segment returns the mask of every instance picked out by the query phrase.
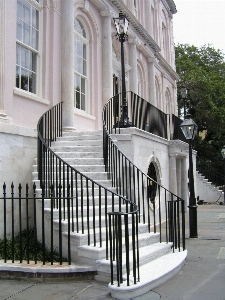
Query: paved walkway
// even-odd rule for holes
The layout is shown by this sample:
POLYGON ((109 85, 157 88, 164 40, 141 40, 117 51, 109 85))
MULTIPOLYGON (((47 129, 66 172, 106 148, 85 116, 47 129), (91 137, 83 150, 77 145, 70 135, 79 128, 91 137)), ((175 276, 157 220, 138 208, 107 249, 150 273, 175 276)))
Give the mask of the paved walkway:
MULTIPOLYGON (((202 205, 198 207, 198 225, 199 235, 198 239, 189 239, 188 214, 186 218, 186 229, 188 256, 185 265, 182 270, 169 281, 143 296, 135 298, 135 300, 156 300, 160 299, 175 300, 225 300, 225 205, 202 205)), ((0 279, 0 300, 12 299, 13 300, 67 300, 71 299, 82 300, 112 299, 107 288, 107 284, 97 282, 90 278, 81 278, 59 281, 59 279, 55 280, 49 280, 42 282, 31 279, 24 280, 0 279)))

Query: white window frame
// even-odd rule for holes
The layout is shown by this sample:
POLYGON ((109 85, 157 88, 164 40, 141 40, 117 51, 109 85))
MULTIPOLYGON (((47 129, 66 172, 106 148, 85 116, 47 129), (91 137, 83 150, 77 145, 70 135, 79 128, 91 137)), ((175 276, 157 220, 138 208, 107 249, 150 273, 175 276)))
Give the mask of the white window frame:
MULTIPOLYGON (((22 1, 26 2, 37 10, 38 10, 39 14, 38 40, 37 42, 38 44, 38 49, 35 49, 19 40, 16 39, 16 45, 19 45, 37 54, 36 71, 36 89, 35 93, 27 91, 27 90, 16 87, 16 80, 15 83, 14 94, 16 94, 32 100, 36 100, 40 102, 43 102, 47 104, 49 101, 41 99, 42 83, 41 81, 42 67, 41 59, 42 55, 41 56, 42 50, 42 42, 43 22, 43 17, 42 13, 43 5, 43 0, 38 0, 38 2, 35 0, 24 0, 22 1)), ((17 2, 16 0, 16 4, 17 6, 17 2)), ((17 19, 17 15, 16 13, 16 17, 17 19)), ((17 31, 17 26, 16 29, 17 31)))

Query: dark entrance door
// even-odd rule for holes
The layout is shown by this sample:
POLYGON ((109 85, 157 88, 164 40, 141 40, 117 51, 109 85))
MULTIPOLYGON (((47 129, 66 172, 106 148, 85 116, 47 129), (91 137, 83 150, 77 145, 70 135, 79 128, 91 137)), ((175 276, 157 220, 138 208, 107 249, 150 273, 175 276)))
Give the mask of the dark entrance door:
POLYGON ((148 183, 148 197, 151 202, 152 204, 153 202, 154 204, 157 191, 157 175, 156 170, 154 164, 155 163, 150 163, 148 170, 148 176, 154 180, 149 180, 148 183))

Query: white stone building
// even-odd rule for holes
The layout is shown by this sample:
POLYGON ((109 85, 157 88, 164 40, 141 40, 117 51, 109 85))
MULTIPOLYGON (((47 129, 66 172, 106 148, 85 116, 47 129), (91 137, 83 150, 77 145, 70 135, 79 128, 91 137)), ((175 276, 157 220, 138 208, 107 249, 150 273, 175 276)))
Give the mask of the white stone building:
MULTIPOLYGON (((75 128, 77 131, 102 129, 102 110, 104 105, 113 95, 113 77, 118 79, 118 90, 121 90, 120 44, 117 38, 113 20, 122 10, 129 20, 128 40, 125 44, 126 89, 137 94, 167 114, 177 114, 176 82, 178 78, 175 69, 174 47, 173 36, 173 15, 177 11, 173 0, 148 0, 140 1, 114 0, 110 1, 102 0, 38 0, 1 0, 0 5, 1 20, 0 27, 0 138, 1 142, 0 155, 0 186, 4 182, 31 182, 31 177, 33 160, 36 156, 36 128, 38 120, 42 114, 54 105, 63 100, 63 127, 75 128)), ((182 173, 186 174, 186 152, 172 142, 169 135, 167 141, 154 137, 154 143, 147 142, 147 152, 143 157, 141 163, 136 141, 133 145, 133 158, 138 157, 140 167, 147 173, 149 163, 154 159, 158 163, 158 172, 164 186, 184 197, 187 193, 185 177, 182 173)), ((168 131, 172 133, 171 123, 168 131)))
MULTIPOLYGON (((175 138, 174 131, 177 127, 173 120, 177 115, 177 97, 176 82, 179 78, 176 73, 173 34, 173 14, 177 13, 174 0, 0 0, 0 188, 5 181, 8 187, 14 181, 15 187, 20 183, 30 183, 37 180, 37 170, 33 168, 37 152, 37 123, 41 116, 51 108, 62 101, 62 126, 64 132, 77 132, 88 131, 102 130, 102 113, 104 105, 121 90, 121 50, 113 19, 122 11, 129 21, 128 40, 124 43, 125 51, 125 68, 126 90, 140 96, 145 102, 146 107, 151 106, 154 112, 141 127, 124 128, 123 134, 113 136, 115 142, 124 153, 143 173, 147 174, 169 191, 186 201, 188 195, 187 172, 188 149, 187 144, 175 138), (156 126, 165 128, 163 134, 156 134, 146 129, 149 125, 147 121, 156 118, 156 112, 162 115, 162 125, 159 121, 156 126)), ((77 247, 72 254, 79 262, 79 252, 86 253, 77 247)), ((38 218, 37 224, 39 234, 43 227, 38 218)), ((160 213, 165 221, 165 204, 160 213)), ((130 188, 130 193, 134 195, 138 186, 130 188)), ((91 270, 96 270, 96 262, 92 262, 91 270)), ((179 267, 183 262, 185 254, 180 260, 179 267)), ((144 202, 140 205, 144 214, 144 202)), ((151 202, 149 209, 153 215, 151 202)), ((129 107, 130 117, 133 108, 129 107)), ((87 260, 91 254, 85 254, 87 260)), ((172 248, 167 245, 167 252, 172 248)), ((147 193, 148 186, 143 193, 147 193)), ((4 228, 1 221, 0 228, 4 228)))

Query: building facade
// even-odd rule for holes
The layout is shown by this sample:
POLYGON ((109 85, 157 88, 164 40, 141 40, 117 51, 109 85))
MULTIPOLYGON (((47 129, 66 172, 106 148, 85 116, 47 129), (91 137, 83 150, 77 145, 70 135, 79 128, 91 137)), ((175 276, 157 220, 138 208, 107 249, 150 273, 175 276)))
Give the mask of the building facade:
MULTIPOLYGON (((177 115, 176 82, 178 78, 175 68, 175 59, 173 35, 173 16, 176 12, 175 2, 171 0, 16 0, 10 1, 2 0, 0 4, 0 116, 0 184, 13 182, 18 183, 32 182, 32 166, 37 155, 36 126, 41 115, 57 103, 63 101, 63 130, 96 130, 102 128, 102 110, 104 105, 115 93, 115 81, 117 91, 121 92, 121 58, 120 45, 113 20, 122 11, 129 20, 128 40, 125 44, 125 61, 126 89, 137 94, 169 116, 177 115)), ((117 141, 124 151, 146 174, 152 161, 156 168, 157 178, 166 188, 185 198, 187 194, 187 145, 178 141, 174 141, 170 138, 174 127, 168 121, 168 140, 133 129, 130 132, 130 142, 117 141)))

